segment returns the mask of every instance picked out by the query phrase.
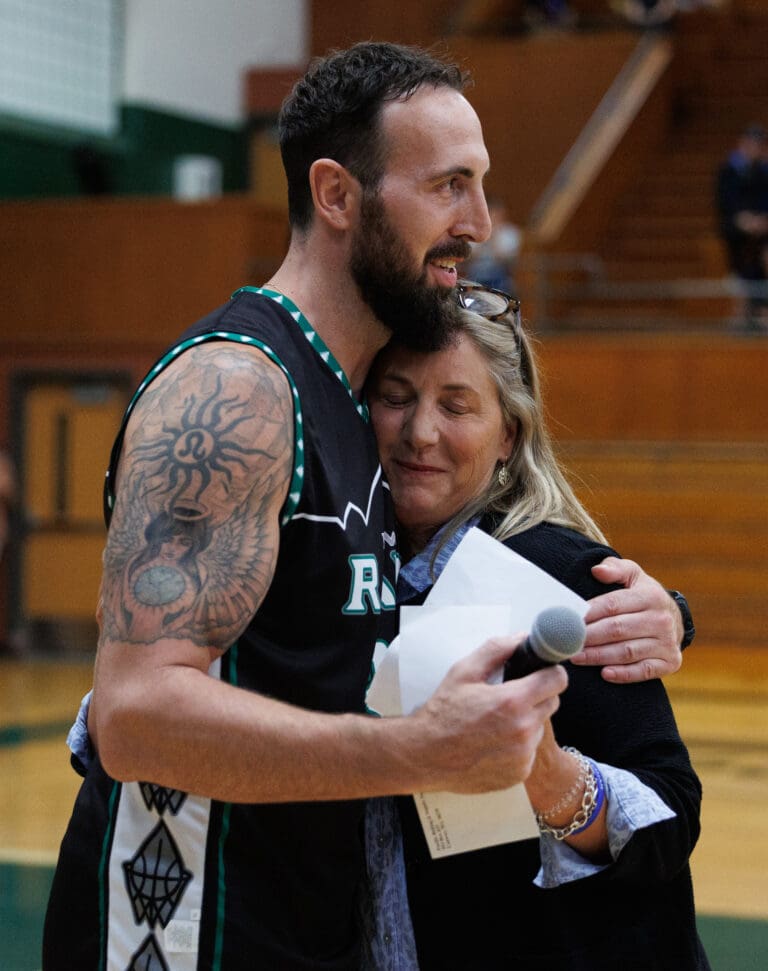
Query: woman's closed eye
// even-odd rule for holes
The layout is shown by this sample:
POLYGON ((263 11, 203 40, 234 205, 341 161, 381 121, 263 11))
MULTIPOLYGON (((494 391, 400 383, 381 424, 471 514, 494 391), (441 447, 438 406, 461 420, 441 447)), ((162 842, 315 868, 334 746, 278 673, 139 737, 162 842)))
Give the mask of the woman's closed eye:
POLYGON ((472 409, 465 401, 455 400, 444 401, 441 406, 445 411, 452 415, 458 416, 462 416, 470 413, 472 409))
POLYGON ((377 397, 378 401, 389 407, 404 407, 413 401, 413 396, 403 393, 398 392, 392 393, 380 393, 377 397))

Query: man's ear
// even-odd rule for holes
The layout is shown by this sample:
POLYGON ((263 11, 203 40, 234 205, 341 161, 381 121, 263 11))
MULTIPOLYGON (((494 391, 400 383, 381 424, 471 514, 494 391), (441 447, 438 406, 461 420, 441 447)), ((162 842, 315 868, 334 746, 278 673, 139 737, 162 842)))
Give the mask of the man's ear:
POLYGON ((310 168, 309 179, 316 216, 324 221, 330 228, 341 231, 347 230, 356 222, 362 190, 359 181, 344 167, 333 159, 316 159, 310 168))

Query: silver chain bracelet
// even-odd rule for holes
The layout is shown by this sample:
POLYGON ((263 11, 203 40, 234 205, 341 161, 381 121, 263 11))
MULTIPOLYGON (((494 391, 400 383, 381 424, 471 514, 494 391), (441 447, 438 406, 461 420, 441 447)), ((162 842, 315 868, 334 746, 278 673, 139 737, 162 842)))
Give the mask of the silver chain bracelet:
POLYGON ((579 766, 579 773, 575 782, 571 787, 558 802, 546 809, 539 811, 537 815, 543 818, 549 817, 555 815, 571 804, 576 796, 583 791, 590 765, 587 759, 582 756, 579 752, 571 747, 563 747, 563 751, 567 752, 575 756, 579 766))
MULTIPOLYGON (((584 790, 581 804, 570 823, 563 827, 551 827, 544 819, 544 815, 552 815, 554 810, 550 809, 545 813, 536 813, 536 819, 540 832, 553 836, 556 840, 561 841, 579 830, 583 829, 590 820, 596 805, 598 790, 598 786, 591 762, 575 749, 571 747, 563 747, 563 749, 577 757, 582 769, 580 780, 584 778, 584 790)), ((574 792, 572 788, 568 794, 570 800, 574 792)), ((568 804, 561 801, 556 808, 568 804)))

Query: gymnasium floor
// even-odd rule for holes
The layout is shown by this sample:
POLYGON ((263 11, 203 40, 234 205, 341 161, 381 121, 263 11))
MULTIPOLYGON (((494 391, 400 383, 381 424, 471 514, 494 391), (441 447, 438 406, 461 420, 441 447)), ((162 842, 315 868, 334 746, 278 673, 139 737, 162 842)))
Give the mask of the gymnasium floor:
MULTIPOLYGON (((683 734, 704 785, 703 834, 692 860, 701 934, 715 971, 764 971, 768 963, 768 649, 726 653, 695 646, 686 655, 684 669, 667 682, 683 734)), ((91 669, 88 663, 0 661, 0 971, 38 971, 43 912, 57 849, 79 781, 68 765, 65 734, 80 698, 91 682, 91 669)))

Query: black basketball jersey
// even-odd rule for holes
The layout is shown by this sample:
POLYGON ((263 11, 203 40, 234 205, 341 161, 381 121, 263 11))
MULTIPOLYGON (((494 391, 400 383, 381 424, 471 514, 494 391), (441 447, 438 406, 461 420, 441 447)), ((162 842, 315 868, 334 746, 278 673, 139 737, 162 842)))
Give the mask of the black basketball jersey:
MULTIPOLYGON (((356 969, 359 965, 355 893, 362 873, 362 801, 252 805, 226 804, 145 783, 118 784, 107 777, 97 760, 84 781, 62 849, 46 922, 45 971, 75 967, 124 971, 242 971, 254 969, 356 969)), ((281 517, 280 549, 270 590, 244 634, 211 669, 211 675, 303 707, 328 712, 362 712, 375 642, 388 642, 396 632, 395 587, 398 562, 392 512, 364 402, 357 402, 339 365, 295 305, 278 293, 244 287, 224 306, 193 326, 152 369, 129 405, 126 421, 144 388, 181 353, 203 341, 224 340, 256 346, 284 371, 294 398, 295 454, 293 477, 281 517)), ((111 508, 111 486, 120 451, 122 432, 116 443, 107 484, 107 508, 111 508)))

